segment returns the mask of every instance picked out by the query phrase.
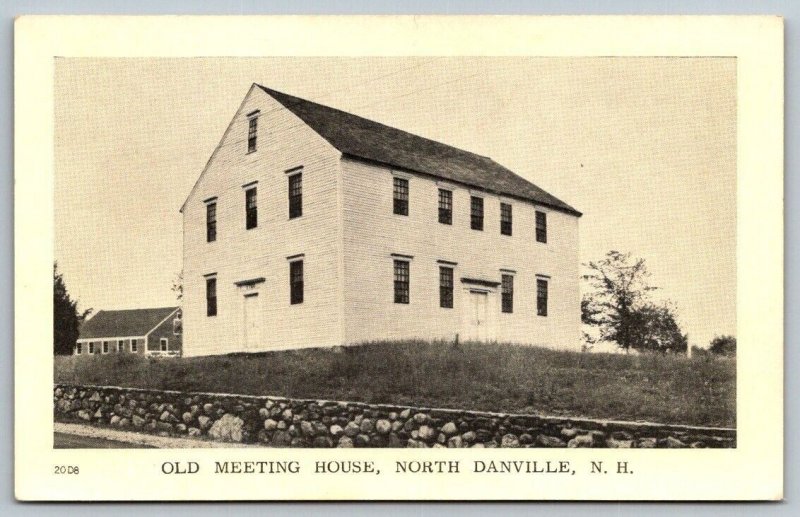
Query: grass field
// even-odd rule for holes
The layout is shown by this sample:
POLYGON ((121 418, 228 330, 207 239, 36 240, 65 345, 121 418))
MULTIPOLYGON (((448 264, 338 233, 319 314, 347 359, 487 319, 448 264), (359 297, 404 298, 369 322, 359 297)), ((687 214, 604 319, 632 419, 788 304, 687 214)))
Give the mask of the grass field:
POLYGON ((135 355, 54 358, 56 382, 326 399, 494 411, 523 412, 715 426, 735 426, 735 361, 731 359, 674 357, 667 355, 590 354, 497 344, 462 343, 458 349, 447 343, 407 342, 381 342, 346 348, 301 350, 174 359, 146 359, 135 355))

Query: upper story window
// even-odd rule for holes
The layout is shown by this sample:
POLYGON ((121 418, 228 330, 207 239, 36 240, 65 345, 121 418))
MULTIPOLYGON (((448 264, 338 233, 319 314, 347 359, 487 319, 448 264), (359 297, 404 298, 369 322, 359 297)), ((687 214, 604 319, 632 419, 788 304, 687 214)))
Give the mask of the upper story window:
POLYGON ((476 230, 483 231, 484 211, 484 202, 483 198, 475 196, 471 196, 471 229, 476 230))
POLYGON ((297 260, 290 263, 290 303, 293 305, 303 303, 304 297, 304 281, 303 260, 297 260))
POLYGON ((168 350, 168 338, 160 338, 160 351, 165 352, 168 350))
POLYGON ((395 214, 407 216, 409 212, 409 182, 407 178, 393 177, 393 192, 394 196, 393 201, 393 213, 395 214))
POLYGON ((536 242, 547 243, 547 225, 546 212, 536 211, 535 215, 536 219, 536 242))
POLYGON ((217 315, 217 281, 216 277, 206 278, 206 292, 207 312, 207 316, 211 317, 217 315))
POLYGON ((501 203, 500 206, 501 211, 500 215, 501 229, 501 234, 506 235, 512 235, 512 205, 507 203, 501 203))
POLYGON ((537 314, 540 316, 547 316, 548 296, 548 281, 545 279, 537 279, 537 314))
POLYGON ((503 274, 501 283, 502 287, 502 313, 513 313, 513 276, 511 275, 503 274))
POLYGON ((246 222, 246 229, 256 228, 258 224, 257 194, 257 187, 252 187, 245 190, 246 222))
POLYGON ((216 201, 206 203, 206 224, 207 242, 212 242, 216 240, 217 227, 216 214, 216 210, 217 206, 216 201))
POLYGON ((443 224, 452 225, 452 191, 443 189, 439 189, 438 221, 443 224))
POLYGON ((253 114, 249 115, 248 137, 247 144, 248 153, 256 152, 257 137, 258 115, 258 111, 253 114))
POLYGON ((410 302, 410 262, 403 260, 394 260, 394 303, 407 304, 410 302))
POLYGON ((453 267, 440 266, 439 270, 440 274, 440 307, 445 308, 453 308, 453 267))
POLYGON ((289 217, 290 219, 302 216, 302 173, 296 173, 288 176, 289 188, 288 186, 289 198, 289 217))

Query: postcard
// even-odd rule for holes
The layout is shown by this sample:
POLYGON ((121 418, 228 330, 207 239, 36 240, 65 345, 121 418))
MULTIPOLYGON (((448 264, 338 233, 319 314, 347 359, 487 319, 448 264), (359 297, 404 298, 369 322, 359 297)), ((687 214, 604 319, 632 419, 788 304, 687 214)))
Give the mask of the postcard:
POLYGON ((783 20, 778 17, 278 16, 222 17, 22 16, 15 23, 15 471, 18 500, 779 500, 783 495, 783 20))

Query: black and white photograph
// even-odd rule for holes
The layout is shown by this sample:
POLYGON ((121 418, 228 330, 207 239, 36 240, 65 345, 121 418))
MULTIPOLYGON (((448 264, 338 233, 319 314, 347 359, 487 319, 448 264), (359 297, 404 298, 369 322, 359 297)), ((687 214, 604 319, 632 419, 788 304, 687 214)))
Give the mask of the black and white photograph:
MULTIPOLYGON (((546 477, 634 475, 647 468, 616 459, 612 451, 654 449, 702 463, 712 449, 735 451, 742 446, 741 300, 750 283, 742 284, 741 225, 755 222, 737 200, 741 158, 742 74, 738 55, 456 55, 101 56, 57 55, 52 58, 52 150, 52 199, 52 440, 42 446, 64 455, 72 450, 165 449, 182 451, 184 462, 158 461, 158 476, 182 473, 291 475, 306 468, 292 458, 294 449, 327 456, 307 468, 316 475, 455 474, 546 477), (217 459, 204 467, 190 456, 205 449, 260 461, 217 459), (345 449, 395 450, 387 463, 362 455, 352 461, 345 449), (444 452, 407 452, 399 449, 463 449, 458 461, 442 461, 444 452), (576 449, 605 450, 578 457, 576 449)), ((780 340, 758 346, 782 348, 780 340)))

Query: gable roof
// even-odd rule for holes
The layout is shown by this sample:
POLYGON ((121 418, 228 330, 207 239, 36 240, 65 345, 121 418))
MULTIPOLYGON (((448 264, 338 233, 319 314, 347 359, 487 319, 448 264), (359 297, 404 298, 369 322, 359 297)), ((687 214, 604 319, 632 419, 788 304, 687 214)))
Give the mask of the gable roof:
POLYGON ((298 117, 333 146, 345 155, 436 177, 481 189, 493 193, 526 200, 577 216, 583 215, 569 205, 489 158, 466 151, 336 109, 257 85, 261 89, 298 117))
POLYGON ((166 307, 164 308, 100 311, 81 325, 78 339, 86 339, 110 337, 133 337, 144 336, 179 309, 176 307, 166 307))

